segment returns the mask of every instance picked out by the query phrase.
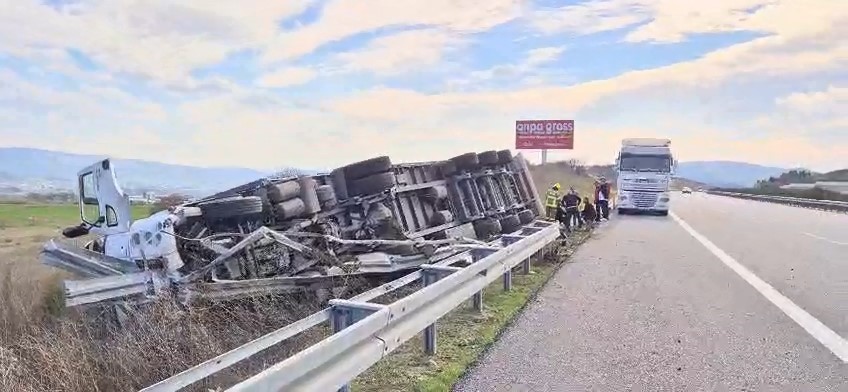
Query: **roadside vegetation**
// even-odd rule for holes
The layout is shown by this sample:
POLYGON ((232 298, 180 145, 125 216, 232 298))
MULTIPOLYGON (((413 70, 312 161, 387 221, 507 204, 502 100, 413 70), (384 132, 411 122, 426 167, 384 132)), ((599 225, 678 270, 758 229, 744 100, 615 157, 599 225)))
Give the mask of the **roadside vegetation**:
MULTIPOLYGON (((261 336, 314 312, 321 306, 314 296, 304 295, 257 298, 224 305, 211 303, 182 310, 167 300, 139 311, 129 308, 130 321, 120 329, 110 321, 112 308, 94 309, 83 313, 63 307, 61 280, 71 276, 40 264, 38 254, 45 241, 60 236, 62 228, 80 223, 76 204, 28 200, 0 201, 0 384, 8 391, 122 391, 137 390, 261 336)), ((358 379, 355 385, 361 390, 441 390, 453 383, 502 330, 534 293, 565 259, 571 248, 549 251, 549 257, 535 264, 531 275, 514 274, 514 291, 503 293, 498 283, 485 292, 485 311, 481 314, 470 314, 468 309, 458 309, 440 322, 438 354, 432 358, 416 356, 421 342, 414 340, 397 353, 358 379), (397 386, 377 383, 374 375, 397 372, 397 386)), ((213 387, 229 385, 321 339, 328 331, 319 329, 299 336, 188 390, 206 391, 213 387)), ((543 192, 556 181, 566 189, 573 185, 582 195, 591 196, 592 182, 584 167, 571 163, 554 163, 530 167, 539 191, 543 192)), ((133 217, 143 217, 176 202, 176 197, 156 205, 133 206, 133 217)))
POLYGON ((843 201, 848 202, 848 195, 816 187, 808 189, 785 189, 781 186, 792 184, 814 184, 819 181, 832 182, 848 182, 848 169, 844 169, 826 173, 815 173, 808 170, 798 169, 785 172, 778 176, 774 176, 758 181, 754 187, 748 188, 721 188, 722 191, 768 196, 779 196, 821 200, 843 201))

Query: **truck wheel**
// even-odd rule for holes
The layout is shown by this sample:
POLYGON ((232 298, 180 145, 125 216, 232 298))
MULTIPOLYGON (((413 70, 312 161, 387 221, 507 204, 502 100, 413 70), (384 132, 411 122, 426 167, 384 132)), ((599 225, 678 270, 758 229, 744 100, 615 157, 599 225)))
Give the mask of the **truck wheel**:
POLYGON ((249 196, 245 197, 239 196, 234 196, 210 201, 199 204, 204 219, 210 221, 255 215, 261 215, 263 208, 263 203, 261 198, 256 196, 249 196))
POLYGON ((349 181, 355 180, 379 173, 385 172, 390 170, 392 165, 390 158, 387 156, 380 156, 351 164, 346 166, 343 168, 346 179, 349 181))
POLYGON ((478 239, 484 240, 492 236, 500 233, 501 227, 499 221, 491 218, 486 218, 475 221, 473 224, 476 235, 478 239))
POLYGON ((478 154, 478 161, 480 165, 486 166, 490 166, 498 164, 499 160, 498 152, 493 150, 485 151, 478 154))
POLYGON ((354 181, 350 183, 351 195, 368 195, 381 193, 392 188, 395 184, 395 177, 393 172, 384 172, 371 175, 354 181))
POLYGON ((516 214, 509 214, 499 220, 501 228, 501 232, 504 234, 512 233, 516 231, 521 228, 521 224, 520 219, 516 214))
POLYGON ((295 198, 293 199, 287 200, 277 204, 274 207, 276 214, 277 218, 281 220, 293 219, 302 216, 306 211, 306 206, 304 202, 299 198, 295 198))
POLYGON ((511 162, 512 162, 513 158, 511 153, 510 150, 501 150, 497 152, 498 156, 498 163, 501 164, 507 164, 511 162))
POLYGON ((437 166, 441 172, 442 177, 447 177, 452 175, 456 173, 457 171, 456 165, 452 161, 448 160, 449 161, 444 161, 440 162, 437 166))
POLYGON ((337 205, 337 199, 335 195, 334 188, 330 185, 321 185, 316 188, 316 193, 320 204, 323 209, 331 209, 337 205))
POLYGON ((278 184, 275 184, 268 187, 267 194, 271 202, 278 203, 292 199, 298 196, 301 190, 300 184, 296 181, 292 180, 278 184))
POLYGON ((524 225, 531 223, 535 219, 535 215, 532 211, 528 209, 525 209, 518 212, 518 217, 520 221, 521 224, 524 225))
POLYGON ((339 168, 331 171, 330 175, 337 200, 346 200, 348 197, 348 191, 347 184, 344 173, 343 168, 339 168))
POLYGON ((472 170, 476 169, 479 165, 479 161, 477 153, 470 152, 451 158, 450 160, 455 166, 459 170, 472 170))
POLYGON ((430 224, 433 226, 437 226, 445 224, 448 222, 453 221, 454 218, 452 213, 447 210, 443 210, 439 211, 436 211, 430 219, 430 224))

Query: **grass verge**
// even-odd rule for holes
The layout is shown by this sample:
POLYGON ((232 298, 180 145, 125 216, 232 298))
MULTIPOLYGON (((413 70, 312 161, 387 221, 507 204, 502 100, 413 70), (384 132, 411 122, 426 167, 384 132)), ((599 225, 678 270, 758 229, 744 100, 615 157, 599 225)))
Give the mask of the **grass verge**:
POLYGON ((503 292, 501 280, 497 280, 484 289, 484 311, 479 313, 469 306, 460 306, 437 322, 437 348, 435 356, 428 356, 423 352, 423 338, 412 339, 357 378, 352 385, 354 391, 448 391, 498 338, 559 268, 566 263, 573 251, 591 235, 587 232, 576 233, 568 245, 556 247, 545 257, 534 261, 529 275, 514 273, 512 291, 503 292))

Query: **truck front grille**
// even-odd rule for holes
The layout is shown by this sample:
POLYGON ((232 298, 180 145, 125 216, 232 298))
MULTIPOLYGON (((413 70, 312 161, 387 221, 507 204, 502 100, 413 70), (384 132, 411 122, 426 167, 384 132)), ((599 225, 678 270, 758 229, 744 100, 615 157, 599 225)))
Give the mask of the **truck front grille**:
POLYGON ((649 193, 633 192, 630 197, 633 203, 636 207, 641 208, 650 208, 655 206, 659 195, 656 193, 649 193))

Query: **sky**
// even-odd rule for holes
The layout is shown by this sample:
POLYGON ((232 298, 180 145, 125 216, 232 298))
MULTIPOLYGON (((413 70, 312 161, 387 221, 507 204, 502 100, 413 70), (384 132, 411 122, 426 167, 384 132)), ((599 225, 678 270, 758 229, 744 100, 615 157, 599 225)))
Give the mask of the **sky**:
MULTIPOLYGON (((733 160, 825 171, 848 166, 848 0, 716 0, 700 2, 676 0, 236 0, 0 0, 0 147, 28 147, 204 166, 236 166, 266 169, 289 166, 325 169, 383 154, 398 162, 442 160, 465 152, 514 148, 514 121, 524 119, 574 119, 575 150, 549 152, 549 160, 579 159, 589 163, 612 163, 623 137, 668 137, 678 160, 733 160)), ((539 161, 539 151, 522 151, 532 161, 539 161)))

